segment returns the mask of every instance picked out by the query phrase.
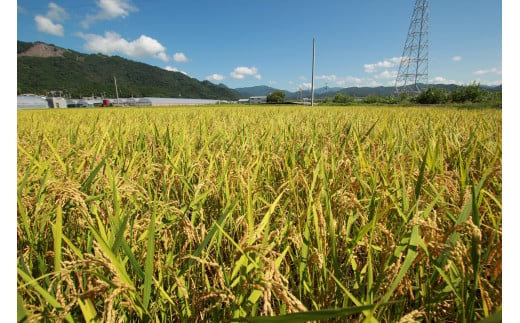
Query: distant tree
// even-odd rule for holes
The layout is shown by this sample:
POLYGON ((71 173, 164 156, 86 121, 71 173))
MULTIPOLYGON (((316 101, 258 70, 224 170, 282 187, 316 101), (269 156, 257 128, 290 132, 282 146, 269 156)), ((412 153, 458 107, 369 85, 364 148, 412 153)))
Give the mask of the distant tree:
POLYGON ((487 93, 481 89, 479 83, 474 83, 467 86, 461 86, 454 89, 451 94, 451 98, 452 102, 458 103, 471 102, 475 103, 477 102, 481 102, 487 97, 487 93))
POLYGON ((464 92, 466 100, 472 102, 481 102, 484 96, 484 94, 481 88, 479 83, 473 83, 473 84, 466 87, 465 86, 464 92))
POLYGON ((278 90, 271 93, 267 96, 267 102, 270 103, 283 103, 285 100, 285 92, 278 90))
POLYGON ((384 98, 378 95, 368 95, 370 96, 366 96, 362 101, 364 103, 369 104, 384 103, 384 98))
POLYGON ((462 87, 456 87, 451 93, 451 101, 457 103, 461 103, 465 101, 464 88, 462 87))
POLYGON ((334 98, 333 101, 334 103, 341 104, 346 104, 350 103, 354 101, 354 99, 348 95, 344 95, 339 93, 337 93, 334 98))
POLYGON ((441 88, 429 88, 426 90, 421 92, 415 99, 417 103, 422 104, 437 104, 446 103, 447 101, 447 95, 445 90, 441 88))

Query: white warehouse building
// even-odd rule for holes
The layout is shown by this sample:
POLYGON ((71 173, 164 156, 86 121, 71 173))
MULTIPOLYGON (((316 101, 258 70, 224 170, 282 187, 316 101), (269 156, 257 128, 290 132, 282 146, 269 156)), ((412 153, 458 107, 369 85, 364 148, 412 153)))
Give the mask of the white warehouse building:
POLYGON ((47 109, 48 107, 48 102, 44 99, 41 97, 33 95, 21 95, 17 96, 17 108, 20 109, 47 109))
POLYGON ((252 104, 266 104, 267 102, 267 96, 253 96, 249 98, 249 103, 252 104))

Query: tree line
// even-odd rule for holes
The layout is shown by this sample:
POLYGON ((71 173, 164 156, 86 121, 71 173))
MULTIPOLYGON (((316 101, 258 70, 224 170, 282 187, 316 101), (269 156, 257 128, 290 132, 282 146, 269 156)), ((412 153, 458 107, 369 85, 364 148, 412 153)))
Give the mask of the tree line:
POLYGON ((413 104, 423 104, 427 105, 442 104, 485 104, 494 107, 501 108, 502 102, 502 92, 493 92, 482 89, 479 83, 475 83, 465 86, 458 86, 450 92, 442 88, 431 87, 423 91, 419 94, 415 96, 411 96, 405 93, 399 96, 390 95, 386 96, 370 95, 362 99, 358 99, 344 94, 338 93, 332 98, 326 98, 323 102, 324 104, 341 105, 360 104, 358 103, 369 104, 398 104, 402 105, 413 104))

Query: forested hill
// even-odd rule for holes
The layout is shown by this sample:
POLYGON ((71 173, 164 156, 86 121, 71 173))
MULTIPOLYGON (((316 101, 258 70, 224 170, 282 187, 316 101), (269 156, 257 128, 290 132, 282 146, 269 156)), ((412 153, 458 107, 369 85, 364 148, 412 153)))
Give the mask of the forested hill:
POLYGON ((238 100, 238 93, 224 85, 216 85, 208 81, 200 81, 178 72, 169 71, 150 65, 133 61, 117 56, 108 56, 101 54, 85 54, 51 45, 39 42, 33 43, 18 41, 17 74, 17 93, 45 94, 49 91, 61 91, 74 97, 93 96, 100 96, 115 97, 114 77, 116 77, 119 95, 121 97, 175 97, 238 100))

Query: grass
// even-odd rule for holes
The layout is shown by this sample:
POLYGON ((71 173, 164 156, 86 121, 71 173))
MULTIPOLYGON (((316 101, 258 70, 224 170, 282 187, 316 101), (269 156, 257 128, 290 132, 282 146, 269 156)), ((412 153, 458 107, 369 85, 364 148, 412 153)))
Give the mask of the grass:
POLYGON ((207 107, 131 108, 18 111, 18 229, 18 314, 32 321, 122 321, 199 322, 205 321, 300 322, 312 320, 386 322, 413 320, 470 322, 500 316, 502 292, 502 234, 501 111, 492 109, 462 110, 447 108, 351 107, 223 106, 207 107))

